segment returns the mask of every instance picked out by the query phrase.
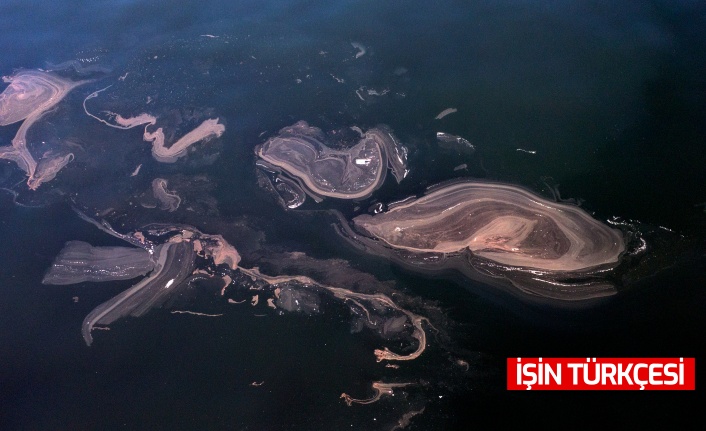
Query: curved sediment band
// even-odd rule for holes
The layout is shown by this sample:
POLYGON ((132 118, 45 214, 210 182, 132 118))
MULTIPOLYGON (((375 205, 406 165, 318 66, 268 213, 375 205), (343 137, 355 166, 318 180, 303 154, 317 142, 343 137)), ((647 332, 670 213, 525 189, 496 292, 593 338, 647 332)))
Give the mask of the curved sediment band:
POLYGON ((314 127, 302 120, 293 125, 282 129, 277 135, 255 149, 257 156, 269 166, 276 168, 296 181, 306 193, 315 198, 328 197, 343 199, 366 199, 384 182, 388 166, 399 183, 407 174, 407 150, 398 141, 386 126, 378 126, 364 133, 358 143, 346 150, 335 150, 326 145, 324 133, 318 128, 314 127))
POLYGON ((8 87, 0 94, 0 127, 24 120, 12 141, 12 145, 0 147, 0 157, 15 162, 28 176, 27 184, 30 189, 35 190, 43 183, 53 179, 58 171, 62 168, 74 157, 70 154, 58 154, 54 157, 44 161, 44 169, 37 170, 37 161, 28 150, 27 132, 42 116, 63 99, 72 89, 90 81, 73 81, 62 78, 52 73, 35 70, 26 70, 9 77, 3 77, 3 81, 9 83, 8 87))

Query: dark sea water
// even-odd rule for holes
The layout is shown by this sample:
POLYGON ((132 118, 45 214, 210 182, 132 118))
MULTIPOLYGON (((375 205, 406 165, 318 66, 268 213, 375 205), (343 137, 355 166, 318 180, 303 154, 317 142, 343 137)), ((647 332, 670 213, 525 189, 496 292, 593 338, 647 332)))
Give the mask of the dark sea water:
MULTIPOLYGON (((40 148, 76 148, 74 161, 36 191, 27 190, 23 172, 13 163, 0 159, 0 164, 0 286, 0 430, 211 429, 256 430, 391 430, 406 413, 416 411, 405 430, 460 430, 512 421, 551 420, 559 416, 629 419, 628 406, 659 414, 703 416, 690 408, 702 396, 706 290, 706 5, 697 1, 195 1, 4 1, 0 3, 0 76, 77 60, 93 80, 75 89, 29 131, 28 140, 40 148), (622 220, 640 233, 649 247, 634 270, 620 269, 618 295, 581 305, 541 303, 456 276, 424 276, 348 246, 318 209, 338 210, 347 218, 367 211, 368 206, 422 193, 430 185, 461 177, 516 184, 551 200, 558 189, 563 199, 574 198, 599 221, 622 220), (386 282, 420 313, 435 309, 439 333, 428 331, 428 347, 420 357, 393 370, 374 360, 373 348, 413 351, 408 340, 383 340, 371 331, 351 331, 350 311, 340 302, 323 300, 321 314, 281 313, 262 306, 228 305, 207 286, 172 307, 155 308, 143 317, 118 320, 109 331, 94 331, 90 348, 81 337, 81 322, 92 309, 131 286, 133 280, 48 287, 40 282, 66 241, 79 240, 96 245, 127 245, 81 220, 71 207, 102 214, 122 234, 152 222, 189 224, 209 234, 223 234, 241 253, 244 267, 262 266, 263 272, 283 253, 300 251, 323 265, 346 264, 386 282), (386 124, 409 150, 409 176, 397 185, 391 177, 370 198, 358 203, 308 200, 298 211, 284 211, 258 183, 253 148, 300 119, 327 131, 386 124), (694 393, 512 393, 505 391, 505 359, 515 357, 696 357, 697 389, 694 393), (85 104, 95 112, 110 110, 134 116, 149 109, 183 135, 196 118, 220 117, 227 130, 219 139, 199 146, 175 164, 157 164, 142 137, 142 128, 114 130, 85 115, 81 102, 92 92, 112 86, 85 104), (168 177, 187 195, 185 206, 175 213, 140 206, 140 199, 156 176, 168 177), (414 383, 372 404, 346 406, 340 394, 369 399, 374 381, 414 383), (436 132, 460 135, 476 146, 473 155, 438 147, 436 132), (174 308, 222 314, 219 319, 170 313, 174 308), (447 107, 458 111, 435 121, 447 107), (454 363, 459 359, 469 363, 468 371, 454 363), (535 416, 518 413, 531 406, 535 416), (129 176, 142 163, 140 175, 129 176)), ((20 123, 0 127, 0 146, 9 145, 20 123)))

